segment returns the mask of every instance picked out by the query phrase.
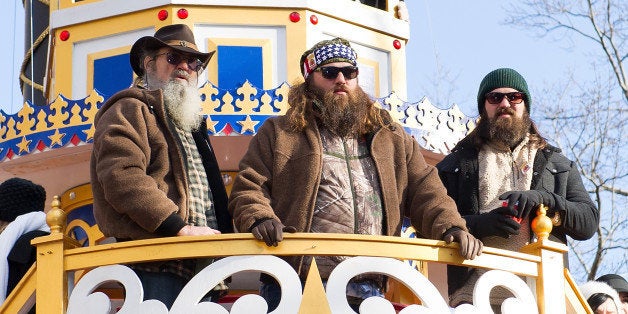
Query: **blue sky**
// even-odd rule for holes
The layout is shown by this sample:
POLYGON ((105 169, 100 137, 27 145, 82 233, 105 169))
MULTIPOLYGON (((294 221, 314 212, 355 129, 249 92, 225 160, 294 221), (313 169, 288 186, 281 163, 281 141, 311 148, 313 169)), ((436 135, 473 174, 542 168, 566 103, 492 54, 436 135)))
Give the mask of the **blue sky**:
POLYGON ((467 1, 445 0, 432 1, 422 0, 406 0, 411 16, 411 35, 407 48, 408 70, 408 100, 415 101, 426 94, 431 100, 436 97, 430 89, 432 85, 430 77, 434 77, 439 64, 444 70, 449 72, 456 88, 450 96, 451 102, 434 104, 442 108, 450 107, 454 101, 466 115, 477 116, 476 94, 480 81, 491 70, 502 67, 514 68, 526 78, 533 97, 535 89, 560 81, 562 76, 574 68, 579 76, 587 74, 578 72, 577 64, 587 63, 586 58, 595 48, 593 43, 575 38, 573 43, 569 38, 535 38, 533 30, 525 30, 503 22, 507 16, 506 7, 518 1, 511 0, 495 1, 467 1))
MULTIPOLYGON (((577 53, 567 51, 560 45, 565 43, 544 39, 539 39, 532 36, 532 32, 501 24, 506 16, 505 8, 512 0, 497 1, 419 0, 406 0, 411 19, 411 37, 407 46, 407 59, 408 101, 417 102, 425 95, 434 102, 439 101, 445 103, 435 103, 438 107, 446 108, 455 103, 469 116, 477 115, 475 97, 479 83, 485 74, 498 67, 512 67, 519 71, 527 80, 532 91, 538 86, 557 81, 568 70, 583 60, 586 49, 579 49, 577 53), (449 99, 440 99, 435 93, 433 83, 438 67, 448 72, 454 89, 443 88, 440 93, 449 92, 449 99)), ((19 91, 19 69, 24 55, 22 38, 24 30, 22 1, 12 0, 2 0, 0 4, 0 27, 7 36, 18 38, 13 51, 6 49, 0 51, 0 108, 11 114, 21 107, 21 95, 19 91)), ((5 42, 14 42, 8 38, 5 42)))

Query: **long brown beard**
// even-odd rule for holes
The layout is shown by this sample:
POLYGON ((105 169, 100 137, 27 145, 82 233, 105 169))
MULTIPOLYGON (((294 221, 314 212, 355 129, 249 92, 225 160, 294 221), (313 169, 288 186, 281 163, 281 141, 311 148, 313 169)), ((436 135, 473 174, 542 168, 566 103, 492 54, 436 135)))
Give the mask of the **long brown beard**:
POLYGON ((313 105, 317 108, 313 108, 315 113, 318 117, 321 124, 331 132, 340 137, 357 136, 362 135, 370 131, 367 123, 369 112, 373 106, 373 102, 368 95, 358 85, 354 91, 344 90, 347 95, 336 95, 333 90, 325 92, 319 89, 311 87, 316 97, 313 105))
POLYGON ((501 144, 510 148, 513 148, 522 141, 530 129, 531 123, 530 116, 526 110, 520 118, 515 116, 515 111, 510 108, 504 108, 504 109, 497 111, 494 118, 489 119, 484 111, 477 126, 481 136, 489 141, 501 144), (500 119, 499 116, 503 113, 507 113, 511 115, 511 119, 500 119))

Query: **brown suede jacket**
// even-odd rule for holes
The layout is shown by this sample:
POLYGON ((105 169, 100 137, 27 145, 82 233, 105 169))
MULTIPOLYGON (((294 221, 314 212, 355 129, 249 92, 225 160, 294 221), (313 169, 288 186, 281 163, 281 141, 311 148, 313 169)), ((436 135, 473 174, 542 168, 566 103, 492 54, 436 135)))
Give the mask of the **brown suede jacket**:
MULTIPOLYGON (((249 232, 251 227, 257 220, 271 218, 280 220, 284 225, 296 227, 297 232, 309 232, 322 168, 322 148, 321 139, 316 123, 311 123, 301 132, 290 132, 285 115, 266 120, 250 143, 249 149, 240 163, 240 171, 234 182, 229 201, 229 210, 234 218, 236 229, 242 232, 249 232)), ((400 235, 403 215, 409 217, 413 225, 422 237, 441 240, 445 231, 454 226, 466 231, 466 224, 459 214, 453 201, 447 194, 435 168, 426 163, 420 151, 418 143, 398 124, 393 129, 383 128, 373 134, 369 140, 369 147, 379 175, 384 209, 383 231, 385 235, 400 235)))
MULTIPOLYGON (((175 235, 185 223, 187 216, 188 185, 183 153, 174 132, 167 118, 160 89, 151 91, 133 87, 115 94, 100 108, 94 120, 95 130, 91 162, 91 180, 94 202, 94 214, 100 229, 105 235, 123 239, 141 239, 175 235)), ((194 139, 203 160, 214 202, 219 228, 222 232, 233 232, 231 218, 226 208, 227 198, 214 153, 208 138, 205 124, 197 131, 193 132, 194 139)))

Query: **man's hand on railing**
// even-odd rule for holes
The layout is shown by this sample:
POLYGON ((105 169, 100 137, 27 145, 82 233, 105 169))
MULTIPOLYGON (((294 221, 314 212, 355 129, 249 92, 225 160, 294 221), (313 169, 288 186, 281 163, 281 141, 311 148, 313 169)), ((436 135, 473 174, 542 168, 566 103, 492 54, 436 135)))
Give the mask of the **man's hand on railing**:
POLYGON ((480 240, 476 238, 471 234, 457 227, 453 227, 448 229, 443 236, 443 240, 448 244, 454 241, 460 243, 460 254, 466 259, 474 259, 476 256, 481 255, 483 248, 483 244, 480 240))
POLYGON ((285 226, 279 221, 273 218, 259 221, 250 229, 252 233, 256 239, 260 240, 265 242, 267 246, 277 246, 279 242, 283 240, 283 231, 291 233, 297 232, 295 228, 290 226, 285 226))
POLYGON ((211 235, 220 234, 222 233, 218 230, 207 227, 196 226, 186 225, 177 233, 177 236, 186 236, 207 235, 211 235))

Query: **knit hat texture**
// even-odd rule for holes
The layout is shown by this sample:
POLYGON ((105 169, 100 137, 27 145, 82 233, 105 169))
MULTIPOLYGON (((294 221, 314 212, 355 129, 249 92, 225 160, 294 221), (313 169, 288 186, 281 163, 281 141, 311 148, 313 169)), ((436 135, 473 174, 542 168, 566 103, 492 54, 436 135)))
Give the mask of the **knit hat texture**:
POLYGON ((483 79, 480 84, 477 97, 478 107, 478 111, 480 114, 484 111, 485 97, 486 93, 490 92, 495 89, 505 87, 509 87, 525 94, 524 101, 527 110, 530 114, 531 96, 529 92, 527 83, 525 80, 516 70, 508 68, 499 68, 488 73, 483 79))
POLYGON ((320 41, 311 48, 303 53, 300 60, 301 71, 305 79, 310 73, 320 66, 330 63, 337 62, 346 62, 350 63, 354 66, 357 65, 357 54, 348 41, 341 38, 335 38, 333 39, 320 41))
POLYGON ((44 210, 46 195, 45 189, 40 185, 34 183, 28 180, 16 177, 7 180, 0 184, 0 220, 10 222, 14 220, 19 216, 31 212, 40 211, 44 210))

